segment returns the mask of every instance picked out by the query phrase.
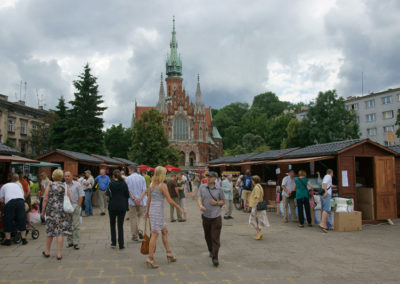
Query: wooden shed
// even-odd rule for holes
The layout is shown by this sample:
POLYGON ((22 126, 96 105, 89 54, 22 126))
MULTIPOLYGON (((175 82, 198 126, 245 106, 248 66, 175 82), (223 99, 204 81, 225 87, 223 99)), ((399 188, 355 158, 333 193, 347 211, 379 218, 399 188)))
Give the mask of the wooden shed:
MULTIPOLYGON (((56 149, 37 158, 37 160, 42 161, 61 164, 62 169, 65 171, 71 171, 72 175, 77 175, 84 172, 86 170, 91 170, 93 176, 96 176, 99 172, 100 166, 105 163, 101 160, 92 156, 82 153, 60 149, 56 149)), ((50 168, 44 168, 39 172, 46 172, 50 177, 52 169, 50 168)))
POLYGON ((395 170, 396 182, 397 200, 397 216, 400 217, 400 145, 396 145, 392 146, 389 146, 388 148, 396 152, 397 154, 395 158, 395 170))
POLYGON ((306 169, 309 175, 314 176, 318 170, 323 177, 327 168, 331 168, 335 171, 334 182, 338 187, 338 195, 341 197, 350 197, 354 199, 355 210, 363 211, 363 219, 368 220, 384 220, 398 217, 397 216, 396 183, 395 176, 395 162, 394 158, 397 153, 385 147, 368 139, 352 140, 313 145, 302 148, 292 152, 286 155, 277 161, 270 162, 281 166, 286 171, 290 166, 294 169, 306 169))
POLYGON ((120 161, 103 155, 94 154, 92 154, 90 155, 102 161, 103 163, 100 167, 100 169, 104 169, 106 170, 108 175, 111 175, 113 170, 118 168, 122 168, 124 165, 125 164, 120 161))

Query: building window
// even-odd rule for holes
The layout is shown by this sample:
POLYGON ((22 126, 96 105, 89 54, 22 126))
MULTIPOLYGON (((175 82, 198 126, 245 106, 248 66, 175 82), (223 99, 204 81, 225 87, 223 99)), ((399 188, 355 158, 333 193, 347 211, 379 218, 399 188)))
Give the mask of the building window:
POLYGON ((367 122, 375 121, 376 119, 376 114, 374 113, 370 114, 367 114, 366 117, 367 122))
POLYGON ((372 108, 376 107, 375 106, 375 99, 370 99, 372 100, 369 100, 365 102, 366 106, 367 109, 372 108))
POLYGON ((394 126, 386 126, 383 128, 385 133, 388 132, 394 132, 394 126))
POLYGON ((377 134, 377 129, 375 128, 371 128, 367 129, 367 132, 368 136, 376 136, 377 134))
POLYGON ((359 124, 360 122, 360 117, 358 116, 355 117, 357 123, 359 124))
POLYGON ((188 123, 184 116, 178 116, 175 121, 174 124, 174 139, 179 140, 188 140, 189 135, 188 134, 188 123))
POLYGON ((26 153, 26 142, 21 140, 19 141, 20 145, 20 149, 22 153, 26 153))
POLYGON ((351 110, 351 105, 347 105, 345 106, 346 110, 349 110, 347 111, 351 110))
POLYGON ((385 96, 387 97, 382 97, 382 104, 387 104, 392 103, 392 96, 385 96))
POLYGON ((8 127, 8 131, 11 132, 15 132, 15 120, 13 119, 9 119, 8 127))
POLYGON ((400 101, 400 94, 397 94, 397 100, 400 101))
POLYGON ((38 125, 36 123, 32 123, 32 130, 37 130, 38 129, 38 125))
POLYGON ((386 119, 392 119, 394 116, 394 112, 392 109, 391 111, 387 111, 383 112, 383 118, 386 119))
POLYGON ((359 108, 359 104, 357 103, 351 105, 351 110, 358 110, 359 108))
POLYGON ((21 120, 21 126, 20 131, 21 135, 27 135, 27 121, 21 120))

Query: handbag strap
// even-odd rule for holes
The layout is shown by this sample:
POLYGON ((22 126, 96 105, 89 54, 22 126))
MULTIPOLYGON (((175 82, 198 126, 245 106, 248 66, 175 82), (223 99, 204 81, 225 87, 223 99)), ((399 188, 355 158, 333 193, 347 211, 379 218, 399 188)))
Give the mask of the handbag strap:
POLYGON ((209 186, 207 186, 208 191, 211 196, 212 197, 214 201, 218 202, 219 200, 216 199, 211 193, 209 186))
POLYGON ((301 178, 298 178, 298 179, 303 185, 306 189, 307 191, 308 189, 307 185, 303 182, 301 178))

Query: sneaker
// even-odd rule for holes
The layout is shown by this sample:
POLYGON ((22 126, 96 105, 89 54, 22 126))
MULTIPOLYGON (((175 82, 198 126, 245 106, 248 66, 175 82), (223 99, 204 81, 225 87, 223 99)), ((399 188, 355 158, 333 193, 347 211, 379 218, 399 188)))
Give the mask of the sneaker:
POLYGON ((22 245, 24 245, 28 244, 28 240, 27 242, 26 238, 22 238, 22 245))
POLYGON ((111 244, 111 248, 114 249, 116 248, 116 245, 115 244, 111 244))
POLYGON ((139 239, 143 239, 143 233, 139 231, 138 236, 139 234, 139 239))
POLYGON ((125 249, 125 246, 121 246, 120 245, 119 250, 121 250, 125 249))
POLYGON ((304 225, 303 224, 299 224, 298 227, 303 228, 304 228, 304 225))
POLYGON ((176 222, 176 219, 172 219, 171 222, 176 222))
POLYGON ((227 216, 230 218, 228 219, 233 219, 233 217, 231 216, 227 216))
POLYGON ((1 244, 1 245, 6 246, 11 246, 11 240, 9 239, 4 240, 1 244))
POLYGON ((102 216, 106 215, 103 211, 100 215, 102 216))
POLYGON ((212 262, 215 267, 218 267, 219 266, 219 262, 218 259, 214 258, 213 257, 212 262))
POLYGON ((224 219, 229 219, 229 216, 224 216, 224 219))

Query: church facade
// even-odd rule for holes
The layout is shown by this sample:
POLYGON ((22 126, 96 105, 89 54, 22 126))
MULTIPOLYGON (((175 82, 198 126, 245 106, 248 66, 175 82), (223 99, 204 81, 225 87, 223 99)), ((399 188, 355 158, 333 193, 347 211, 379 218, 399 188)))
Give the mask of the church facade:
POLYGON ((166 63, 166 88, 164 88, 163 78, 162 74, 160 85, 158 102, 156 106, 150 107, 138 106, 135 101, 134 121, 138 120, 143 112, 153 109, 157 109, 164 118, 163 121, 165 132, 171 145, 178 149, 180 153, 180 158, 179 165, 184 169, 204 167, 208 161, 215 159, 222 155, 223 151, 222 138, 217 129, 213 124, 211 109, 204 106, 202 99, 200 84, 200 77, 198 76, 194 104, 190 99, 182 85, 183 80, 182 75, 182 62, 178 53, 178 44, 176 39, 175 20, 173 20, 173 25, 172 38, 170 44, 170 53, 166 63))

